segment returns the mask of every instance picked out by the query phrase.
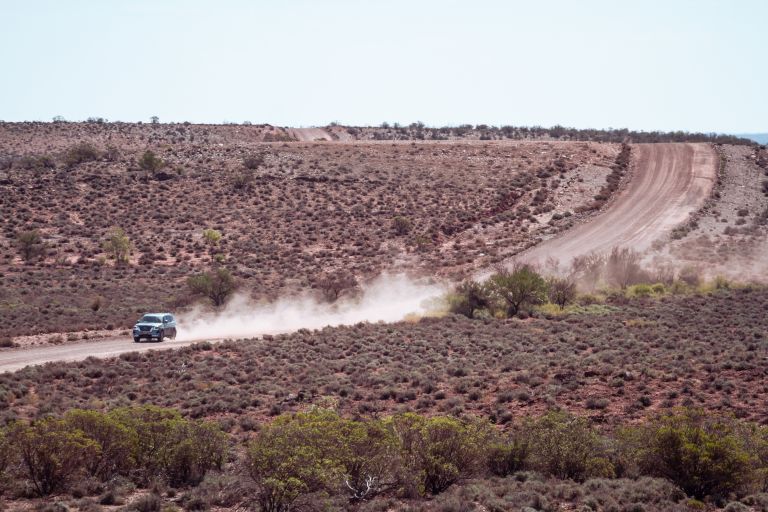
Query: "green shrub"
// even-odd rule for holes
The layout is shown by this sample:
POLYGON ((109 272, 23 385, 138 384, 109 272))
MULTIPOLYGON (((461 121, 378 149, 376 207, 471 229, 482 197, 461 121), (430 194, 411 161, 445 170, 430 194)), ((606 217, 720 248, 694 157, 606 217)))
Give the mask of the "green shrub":
POLYGON ((94 440, 90 439, 81 431, 72 427, 62 419, 46 418, 29 424, 17 423, 11 427, 9 438, 21 461, 20 470, 23 477, 29 481, 38 495, 45 496, 57 491, 63 490, 68 482, 84 473, 86 468, 94 464, 93 460, 100 456, 100 448, 94 440))
POLYGON ((527 468, 530 446, 529 439, 519 430, 512 433, 509 438, 503 441, 492 444, 489 451, 488 460, 488 466, 491 473, 497 476, 504 477, 523 470, 527 468))
POLYGON ((460 480, 481 474, 487 465, 491 434, 490 425, 481 421, 461 421, 455 418, 445 417, 426 418, 412 413, 406 413, 392 417, 388 421, 398 440, 404 472, 401 476, 401 480, 405 486, 415 485, 418 492, 436 495, 460 480))
POLYGON ((221 232, 215 229, 204 229, 202 233, 203 240, 208 246, 212 248, 218 246, 222 236, 221 232))
POLYGON ((131 431, 134 439, 132 454, 142 482, 148 482, 152 477, 163 476, 174 486, 195 484, 202 480, 206 472, 212 469, 220 469, 225 461, 227 448, 226 436, 220 429, 212 424, 203 422, 192 422, 181 417, 178 411, 152 406, 119 408, 109 413, 110 417, 131 431))
POLYGON ((550 412, 544 416, 526 421, 524 428, 530 444, 530 463, 532 468, 549 475, 562 479, 570 479, 582 481, 590 477, 613 477, 614 470, 605 452, 603 440, 585 418, 576 417, 564 412, 550 412))
POLYGON ((627 291, 627 295, 631 297, 648 297, 654 294, 654 290, 650 285, 646 284, 637 284, 628 287, 627 291))
POLYGON ((699 499, 707 497, 723 498, 732 493, 744 493, 752 487, 759 476, 758 469, 766 463, 758 458, 758 453, 765 453, 765 437, 760 437, 757 431, 749 429, 729 418, 717 417, 699 410, 684 409, 676 413, 662 416, 644 426, 626 430, 623 435, 625 443, 630 447, 642 473, 667 478, 676 484, 689 495, 699 499))
POLYGON ((394 435, 379 421, 354 421, 341 418, 334 412, 321 409, 315 409, 310 412, 281 416, 263 430, 248 448, 248 470, 258 489, 257 499, 265 510, 283 510, 304 495, 314 493, 344 493, 352 500, 370 499, 381 490, 394 486, 394 470, 398 453, 394 435))
POLYGON ((133 448, 137 443, 136 432, 119 423, 113 416, 94 411, 76 409, 67 412, 64 417, 67 424, 72 428, 80 430, 90 439, 96 442, 99 447, 99 455, 89 460, 85 467, 90 475, 106 481, 119 474, 126 475, 135 465, 133 448))
POLYGON ((317 417, 315 413, 279 416, 271 425, 264 428, 249 446, 247 453, 247 470, 256 485, 257 493, 256 498, 264 512, 273 512, 287 510, 302 496, 335 488, 343 479, 343 469, 334 455, 334 436, 327 419, 317 417))

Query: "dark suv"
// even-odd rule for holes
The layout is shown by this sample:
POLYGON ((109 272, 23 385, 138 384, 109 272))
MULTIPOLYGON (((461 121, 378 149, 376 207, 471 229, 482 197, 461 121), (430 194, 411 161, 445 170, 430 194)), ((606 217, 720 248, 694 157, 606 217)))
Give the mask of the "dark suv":
POLYGON ((133 336, 134 342, 139 342, 144 338, 151 340, 155 339, 160 343, 167 337, 174 339, 177 333, 176 322, 174 316, 168 313, 147 313, 139 320, 133 328, 133 336))

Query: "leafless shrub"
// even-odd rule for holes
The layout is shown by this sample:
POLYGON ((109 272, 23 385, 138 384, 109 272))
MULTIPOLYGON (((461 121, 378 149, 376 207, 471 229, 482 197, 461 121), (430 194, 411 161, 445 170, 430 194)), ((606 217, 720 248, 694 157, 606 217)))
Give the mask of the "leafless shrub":
POLYGON ((606 280, 611 284, 619 287, 623 289, 631 285, 649 281, 648 275, 642 268, 640 264, 640 254, 629 248, 624 248, 614 247, 606 260, 606 280))
POLYGON ((335 302, 346 291, 350 291, 355 290, 358 286, 357 280, 353 274, 343 271, 338 271, 322 275, 318 280, 316 285, 322 292, 326 300, 330 302, 335 302))
POLYGON ((562 309, 576 298, 577 291, 575 282, 567 278, 552 277, 548 279, 548 295, 550 302, 557 305, 562 309))

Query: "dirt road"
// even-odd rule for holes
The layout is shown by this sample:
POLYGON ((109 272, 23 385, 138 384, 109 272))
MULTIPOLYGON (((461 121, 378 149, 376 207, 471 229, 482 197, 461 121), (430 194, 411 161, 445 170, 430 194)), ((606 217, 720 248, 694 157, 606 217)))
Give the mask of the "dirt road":
POLYGON ((289 131, 290 135, 302 142, 310 142, 319 140, 332 141, 333 137, 325 130, 321 128, 290 128, 289 131))
MULTIPOLYGON (((67 362, 84 360, 89 357, 105 358, 114 357, 126 352, 156 350, 166 350, 191 345, 197 341, 173 341, 167 340, 161 343, 146 342, 140 343, 134 343, 131 338, 110 338, 58 345, 38 346, 26 348, 10 349, 0 351, 0 373, 17 370, 29 365, 37 365, 55 361, 63 361, 67 362)), ((216 342, 222 340, 207 340, 211 342, 216 342)))
POLYGON ((641 252, 650 248, 654 242, 668 236, 671 230, 687 220, 690 214, 702 206, 709 195, 716 178, 718 157, 713 148, 708 144, 682 143, 678 144, 639 144, 633 146, 633 174, 628 184, 603 213, 553 239, 544 242, 517 256, 516 261, 543 264, 550 258, 557 260, 562 267, 567 267, 574 257, 592 252, 607 253, 614 247, 628 247, 641 252))

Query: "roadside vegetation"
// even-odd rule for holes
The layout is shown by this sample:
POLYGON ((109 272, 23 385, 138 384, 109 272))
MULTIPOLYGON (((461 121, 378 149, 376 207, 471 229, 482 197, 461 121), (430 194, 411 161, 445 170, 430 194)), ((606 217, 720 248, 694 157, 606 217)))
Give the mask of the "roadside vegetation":
POLYGON ((405 499, 419 509, 422 502, 470 483, 479 489, 506 484, 514 489, 522 483, 549 480, 582 487, 582 492, 552 498, 533 486, 525 493, 482 493, 464 503, 465 510, 501 510, 533 500, 547 504, 543 510, 554 510, 561 504, 584 505, 606 499, 601 493, 591 495, 601 487, 630 488, 642 481, 647 493, 634 493, 626 507, 643 507, 653 500, 672 508, 726 506, 733 511, 740 503, 766 503, 768 482, 768 428, 723 415, 709 415, 698 409, 679 409, 604 433, 585 419, 558 410, 520 420, 503 431, 477 417, 425 416, 408 412, 380 418, 348 419, 331 410, 313 407, 304 412, 282 415, 261 426, 243 445, 230 438, 213 423, 185 420, 175 410, 146 406, 107 411, 71 410, 59 417, 49 416, 32 421, 13 422, 0 431, 0 443, 3 447, 0 480, 4 494, 14 499, 71 495, 77 509, 100 510, 99 506, 129 502, 127 509, 158 510, 164 501, 187 510, 205 510, 215 506, 243 506, 269 512, 293 510, 379 510, 405 499), (149 493, 134 493, 134 489, 149 489, 149 493), (145 505, 150 498, 158 505, 145 505))

